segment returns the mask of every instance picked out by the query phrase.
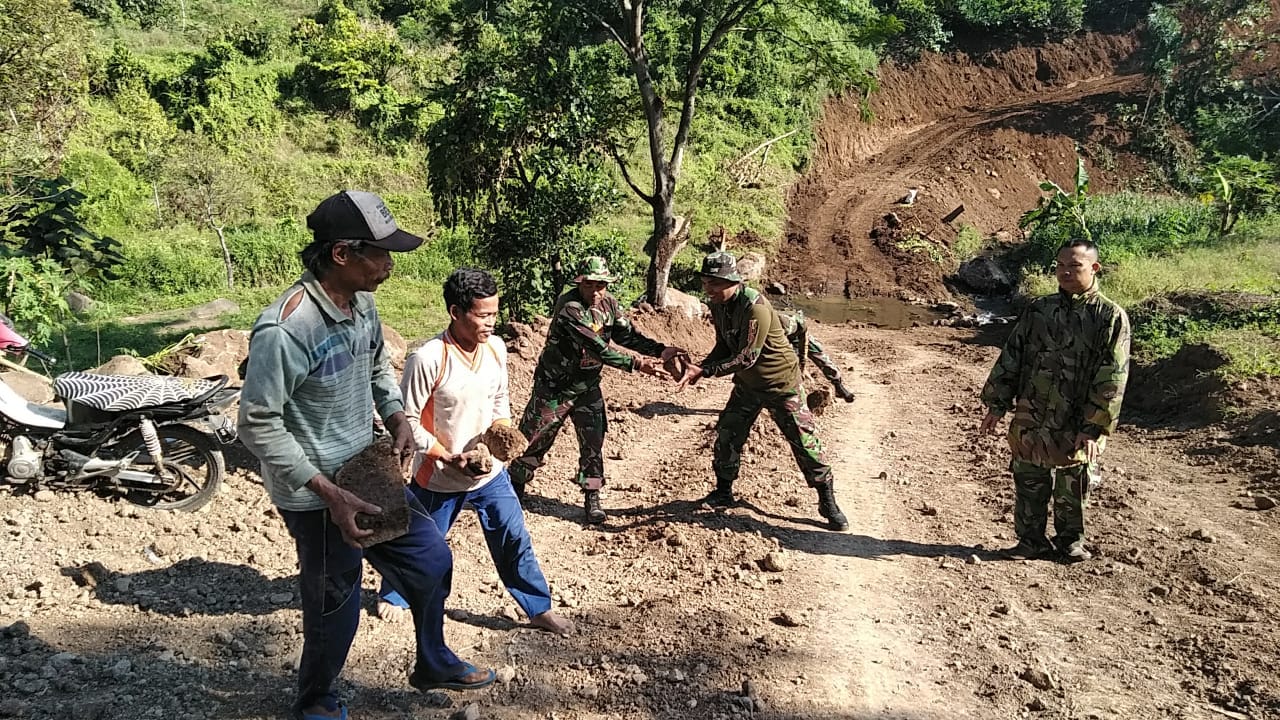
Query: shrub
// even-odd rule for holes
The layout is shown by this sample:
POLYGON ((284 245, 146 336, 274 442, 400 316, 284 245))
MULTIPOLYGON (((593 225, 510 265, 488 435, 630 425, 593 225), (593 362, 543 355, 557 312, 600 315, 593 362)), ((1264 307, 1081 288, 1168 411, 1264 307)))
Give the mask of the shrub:
POLYGON ((187 226, 160 231, 134 234, 124 245, 125 262, 119 271, 120 281, 106 286, 107 298, 124 298, 137 291, 152 291, 163 294, 176 294, 202 289, 225 287, 225 268, 214 244, 199 230, 187 226))
MULTIPOLYGON (((1093 239, 1098 245, 1102 263, 1113 263, 1130 258, 1167 254, 1212 243, 1217 238, 1217 218, 1215 209, 1195 200, 1173 196, 1153 196, 1125 192, 1112 195, 1090 197, 1087 212, 1088 223, 1093 239)), ((1058 247, 1075 236, 1071 227, 1058 224, 1045 224, 1035 228, 1029 240, 1036 250, 1033 262, 1045 268, 1052 264, 1058 247)))

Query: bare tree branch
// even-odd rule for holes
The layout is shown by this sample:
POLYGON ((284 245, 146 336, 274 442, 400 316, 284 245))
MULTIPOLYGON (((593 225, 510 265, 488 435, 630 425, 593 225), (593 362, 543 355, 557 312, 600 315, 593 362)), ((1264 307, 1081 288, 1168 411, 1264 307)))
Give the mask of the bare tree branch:
POLYGON ((706 60, 727 34, 740 24, 748 13, 759 8, 763 0, 738 0, 727 7, 724 14, 714 27, 704 45, 700 41, 704 16, 700 12, 695 27, 695 38, 690 47, 690 61, 686 71, 685 85, 683 94, 681 116, 673 146, 670 165, 674 176, 678 176, 680 171, 691 128, 701 70, 706 60))
POLYGON ((610 142, 609 149, 611 154, 621 171, 623 177, 626 182, 635 193, 647 203, 653 203, 653 197, 641 189, 631 178, 628 166, 625 160, 614 143, 610 142))

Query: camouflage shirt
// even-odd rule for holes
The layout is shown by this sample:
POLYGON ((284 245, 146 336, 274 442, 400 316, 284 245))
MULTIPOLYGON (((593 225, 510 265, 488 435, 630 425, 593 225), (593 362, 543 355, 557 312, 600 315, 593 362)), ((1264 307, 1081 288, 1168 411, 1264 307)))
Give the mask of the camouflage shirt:
POLYGON ((1068 466, 1085 462, 1084 451, 1073 448, 1079 432, 1100 440, 1115 430, 1128 375, 1130 339, 1130 324, 1124 310, 1101 294, 1096 283, 1089 290, 1074 296, 1063 291, 1035 300, 1018 320, 980 395, 992 412, 1002 415, 1013 410, 1008 436, 1014 459, 1046 467, 1068 466))
POLYGON ((598 384, 602 368, 606 365, 627 371, 634 371, 635 357, 610 347, 611 342, 648 356, 659 356, 666 347, 635 330, 612 295, 605 293, 598 305, 587 307, 576 287, 559 296, 555 304, 546 344, 535 370, 535 383, 555 392, 580 393, 598 384))
POLYGON ((832 358, 827 354, 823 345, 809 333, 807 320, 802 311, 797 310, 793 313, 778 312, 784 333, 797 355, 801 371, 809 358, 828 380, 835 381, 841 378, 841 372, 832 358))
POLYGON ((711 304, 712 320, 716 334, 716 343, 712 351, 701 364, 705 377, 734 375, 734 381, 754 390, 793 390, 799 386, 800 378, 798 358, 788 341, 781 319, 765 297, 757 291, 744 285, 726 304, 711 304))

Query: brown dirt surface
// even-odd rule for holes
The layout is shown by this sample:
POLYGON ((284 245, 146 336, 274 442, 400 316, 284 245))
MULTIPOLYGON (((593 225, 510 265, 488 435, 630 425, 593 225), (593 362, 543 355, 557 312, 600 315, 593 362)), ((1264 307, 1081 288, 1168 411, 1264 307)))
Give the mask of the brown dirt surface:
POLYGON ((365 530, 372 530, 373 534, 360 540, 360 544, 365 547, 397 538, 407 533, 410 521, 409 512, 404 492, 405 478, 389 438, 382 437, 377 440, 343 465, 334 476, 334 483, 360 498, 381 508, 382 512, 377 515, 359 514, 355 517, 357 526, 365 530))
POLYGON ((1137 44, 1130 36, 1085 34, 1060 44, 987 53, 981 56, 929 56, 908 67, 888 66, 881 74, 880 89, 867 100, 874 120, 866 123, 860 98, 829 101, 817 131, 817 146, 811 170, 790 192, 788 233, 780 254, 767 273, 790 288, 824 294, 907 296, 936 300, 948 297, 938 256, 946 257, 961 225, 972 225, 984 234, 1017 233, 1018 216, 1037 205, 1040 181, 1048 178, 1067 188, 1073 180, 1076 144, 1083 146, 1095 193, 1141 173, 1145 166, 1124 150, 1128 137, 1107 117, 1117 104, 1144 102, 1144 77, 1130 73, 1137 44), (894 211, 903 220, 901 234, 878 232, 877 220, 894 211), (893 206, 912 186, 920 189, 915 203, 907 208, 893 206), (942 219, 963 205, 963 213, 948 223, 942 219))
MULTIPOLYGON (((765 416, 754 426, 743 459, 739 508, 709 512, 696 501, 712 487, 709 447, 731 383, 713 378, 677 394, 669 381, 605 370, 607 412, 605 525, 583 525, 574 432, 564 431, 530 489, 525 517, 558 611, 578 624, 578 634, 564 639, 529 627, 496 575, 475 513, 464 512, 449 537, 455 561, 446 638, 464 658, 499 670, 500 682, 478 693, 420 694, 407 687, 413 640, 407 626, 364 616, 339 688, 359 720, 443 720, 473 702, 483 718, 794 720, 1006 718, 1164 720, 1280 717, 1280 509, 1259 510, 1278 496, 1275 387, 1232 388, 1266 404, 1249 416, 1201 427, 1127 415, 1103 459, 1103 482, 1088 508, 1090 563, 1003 561, 994 549, 1012 544, 1012 490, 1003 438, 974 434, 983 413, 977 394, 1007 328, 918 328, 902 331, 816 324, 813 331, 840 365, 858 401, 832 404, 818 422, 851 531, 827 532, 778 432, 765 416)), ((243 451, 231 448, 230 475, 217 499, 198 514, 157 512, 86 494, 0 494, 0 714, 28 718, 192 718, 242 720, 286 716, 301 640, 293 543, 243 451)), ((512 354, 512 398, 518 411, 527 398, 533 361, 512 354)), ((371 610, 379 577, 366 568, 364 604, 371 610)), ((693 339, 700 324, 665 322, 671 333, 693 339)))
POLYGON ((493 425, 482 435, 482 442, 493 455, 505 463, 521 455, 528 446, 528 442, 519 429, 512 425, 493 425))

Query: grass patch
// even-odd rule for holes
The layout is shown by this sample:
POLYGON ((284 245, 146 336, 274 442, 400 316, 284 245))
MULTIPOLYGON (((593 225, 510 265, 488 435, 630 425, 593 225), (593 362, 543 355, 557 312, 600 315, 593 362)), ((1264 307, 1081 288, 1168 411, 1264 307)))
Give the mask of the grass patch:
POLYGON ((957 265, 978 257, 988 245, 987 240, 974 226, 966 224, 961 226, 956 238, 951 247, 951 251, 957 265))
MULTIPOLYGON (((67 347, 55 352, 68 366, 59 366, 58 371, 96 367, 114 355, 123 354, 151 355, 179 341, 187 334, 222 329, 250 329, 262 310, 290 285, 284 284, 240 289, 230 292, 209 289, 179 294, 143 293, 124 299, 99 303, 91 317, 73 322, 67 329, 67 347), (175 329, 174 325, 183 319, 178 311, 206 303, 217 298, 227 298, 240 306, 238 311, 226 314, 195 327, 175 329)), ((393 276, 375 295, 380 315, 385 323, 397 330, 409 341, 434 335, 446 327, 449 319, 443 305, 440 281, 393 276)))

